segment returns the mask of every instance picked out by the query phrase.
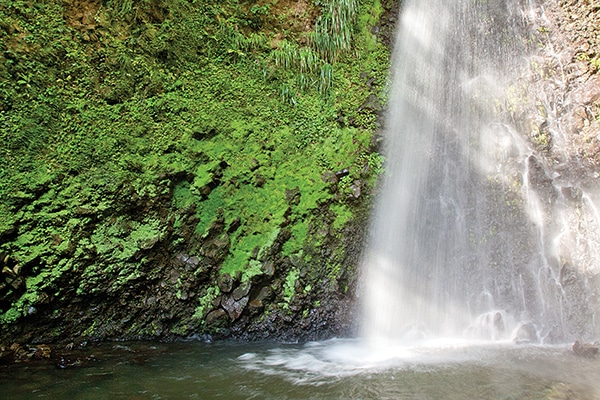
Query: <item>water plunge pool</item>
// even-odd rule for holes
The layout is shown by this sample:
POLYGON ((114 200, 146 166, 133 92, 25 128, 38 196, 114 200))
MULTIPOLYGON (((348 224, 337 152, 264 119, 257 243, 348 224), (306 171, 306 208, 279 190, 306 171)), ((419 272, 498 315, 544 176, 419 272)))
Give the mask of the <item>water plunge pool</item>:
POLYGON ((16 400, 41 398, 48 399, 360 399, 433 399, 439 400, 506 399, 567 399, 590 400, 600 398, 600 360, 577 357, 568 345, 546 346, 505 343, 483 344, 454 341, 423 342, 415 345, 386 344, 380 345, 366 344, 358 340, 338 339, 304 344, 222 342, 218 343, 189 342, 168 344, 160 343, 107 343, 87 346, 82 352, 68 356, 72 367, 57 368, 57 360, 32 362, 0 367, 0 398, 16 400))

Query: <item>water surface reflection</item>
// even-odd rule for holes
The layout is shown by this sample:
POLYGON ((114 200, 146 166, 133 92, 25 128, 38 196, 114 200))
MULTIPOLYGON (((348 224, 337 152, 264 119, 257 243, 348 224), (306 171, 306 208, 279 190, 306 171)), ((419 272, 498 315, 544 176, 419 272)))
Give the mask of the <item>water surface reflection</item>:
POLYGON ((159 344, 153 343, 105 344, 88 349, 90 358, 79 367, 60 369, 49 363, 32 363, 0 368, 0 398, 9 399, 245 399, 434 399, 438 400, 495 399, 573 399, 590 400, 600 398, 600 360, 575 357, 568 346, 517 346, 510 343, 487 345, 453 341, 426 342, 410 345, 373 345, 354 340, 331 340, 304 344, 258 343, 189 343, 159 344))

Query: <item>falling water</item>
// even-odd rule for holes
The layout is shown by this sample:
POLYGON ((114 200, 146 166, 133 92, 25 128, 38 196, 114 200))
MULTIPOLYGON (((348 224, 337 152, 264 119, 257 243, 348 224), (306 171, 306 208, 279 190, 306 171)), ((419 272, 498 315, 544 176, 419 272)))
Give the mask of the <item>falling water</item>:
POLYGON ((430 337, 459 337, 473 339, 545 342, 570 340, 574 337, 592 337, 599 332, 590 299, 596 288, 586 271, 598 252, 598 234, 593 214, 599 212, 582 182, 562 182, 518 130, 519 122, 509 118, 507 90, 527 69, 531 49, 528 13, 533 5, 517 0, 404 0, 393 62, 393 83, 386 130, 386 173, 372 222, 370 241, 364 259, 364 302, 362 336, 373 339, 408 340, 430 337))

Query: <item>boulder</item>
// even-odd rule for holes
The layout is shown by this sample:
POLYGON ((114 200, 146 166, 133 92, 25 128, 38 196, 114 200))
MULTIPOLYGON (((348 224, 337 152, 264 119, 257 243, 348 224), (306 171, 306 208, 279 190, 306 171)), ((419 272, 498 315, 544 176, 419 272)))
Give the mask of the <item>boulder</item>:
POLYGON ((521 323, 514 333, 513 340, 516 344, 531 343, 538 342, 538 337, 537 330, 535 326, 532 322, 525 322, 521 323))
POLYGON ((573 345, 572 348, 574 354, 580 357, 591 358, 595 358, 599 351, 599 347, 593 344, 589 343, 581 343, 580 341, 576 340, 573 345))

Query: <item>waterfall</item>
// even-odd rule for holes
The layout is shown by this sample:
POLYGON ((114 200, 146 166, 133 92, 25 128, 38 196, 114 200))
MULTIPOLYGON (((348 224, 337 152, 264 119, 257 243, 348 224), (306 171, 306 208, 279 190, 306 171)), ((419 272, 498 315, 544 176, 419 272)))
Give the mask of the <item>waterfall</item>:
POLYGON ((362 337, 381 340, 413 340, 431 337, 457 337, 473 339, 531 341, 571 340, 572 335, 591 337, 599 332, 588 301, 596 289, 584 271, 598 241, 588 234, 598 230, 591 221, 598 210, 582 182, 562 182, 520 129, 526 124, 511 118, 511 86, 527 71, 535 46, 531 46, 528 12, 533 5, 516 0, 404 0, 393 58, 392 85, 385 134, 385 173, 373 215, 368 246, 363 257, 362 337), (569 282, 569 274, 577 275, 578 283, 569 282))

